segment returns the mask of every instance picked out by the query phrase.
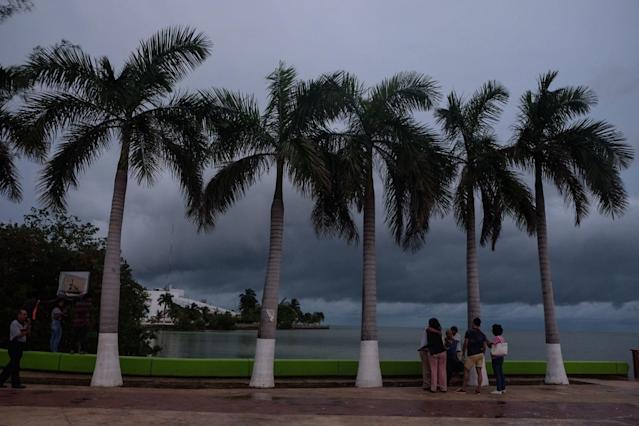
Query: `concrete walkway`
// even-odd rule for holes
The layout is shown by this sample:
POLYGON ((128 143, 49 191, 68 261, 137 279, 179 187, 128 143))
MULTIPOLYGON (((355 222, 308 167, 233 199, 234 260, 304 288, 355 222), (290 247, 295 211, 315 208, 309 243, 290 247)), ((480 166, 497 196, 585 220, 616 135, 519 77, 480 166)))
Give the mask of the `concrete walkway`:
POLYGON ((74 386, 32 385, 23 390, 0 389, 0 425, 23 425, 144 424, 168 425, 205 424, 233 425, 250 424, 276 424, 319 425, 332 424, 355 425, 365 424, 378 425, 384 424, 403 425, 421 424, 458 425, 460 421, 471 421, 476 424, 590 424, 639 425, 639 382, 598 380, 589 384, 565 386, 511 386, 506 395, 445 393, 431 394, 416 387, 399 387, 375 389, 331 388, 250 390, 246 389, 174 389, 128 388, 102 389, 74 386))

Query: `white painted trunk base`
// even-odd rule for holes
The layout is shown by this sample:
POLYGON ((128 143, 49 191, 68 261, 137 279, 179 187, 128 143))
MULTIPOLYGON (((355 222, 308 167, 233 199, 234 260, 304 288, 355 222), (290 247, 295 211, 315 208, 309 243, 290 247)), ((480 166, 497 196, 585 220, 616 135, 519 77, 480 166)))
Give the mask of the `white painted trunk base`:
POLYGON ((360 350, 358 368, 356 383, 356 387, 382 387, 383 383, 381 373, 379 358, 378 341, 376 340, 360 341, 360 350))
MULTIPOLYGON (((476 373, 476 368, 471 368, 469 375, 468 384, 471 386, 476 386, 478 382, 477 371, 476 373)), ((482 376, 482 387, 490 386, 489 385, 489 381, 487 373, 485 358, 484 361, 481 372, 482 376)))
POLYGON ((553 344, 546 343, 547 355, 547 366, 545 380, 545 384, 551 384, 566 385, 570 383, 566 374, 562 355, 561 346, 559 343, 553 344))
POLYGON ((99 333, 98 337, 97 356, 94 370, 91 381, 91 386, 102 387, 113 387, 122 386, 123 382, 121 372, 119 360, 118 341, 118 333, 99 333))
POLYGON ((274 365, 275 339, 265 339, 257 338, 255 357, 250 383, 250 387, 257 388, 274 388, 274 375, 273 371, 274 365))

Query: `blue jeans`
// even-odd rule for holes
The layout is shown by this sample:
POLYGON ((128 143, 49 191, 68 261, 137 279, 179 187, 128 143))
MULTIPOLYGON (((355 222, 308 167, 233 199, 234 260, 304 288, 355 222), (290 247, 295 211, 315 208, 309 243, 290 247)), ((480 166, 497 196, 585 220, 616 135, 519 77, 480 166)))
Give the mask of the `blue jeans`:
POLYGON ((503 367, 504 357, 497 357, 492 359, 492 366, 496 381, 496 390, 501 391, 505 390, 505 380, 503 371, 503 367))
POLYGON ((50 350, 52 352, 58 352, 59 346, 61 340, 62 334, 62 327, 60 321, 53 320, 51 327, 50 350))

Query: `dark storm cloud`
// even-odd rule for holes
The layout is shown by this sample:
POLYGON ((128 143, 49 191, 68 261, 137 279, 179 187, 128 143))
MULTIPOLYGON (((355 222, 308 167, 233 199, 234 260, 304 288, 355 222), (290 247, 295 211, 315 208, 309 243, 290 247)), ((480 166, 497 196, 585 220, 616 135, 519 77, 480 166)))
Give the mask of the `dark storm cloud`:
MULTIPOLYGON (((265 76, 282 59, 298 67, 303 79, 337 69, 347 69, 371 84, 400 70, 416 70, 428 73, 441 82, 444 92, 455 89, 468 95, 487 79, 499 79, 511 92, 511 99, 497 128, 503 142, 509 138, 519 96, 524 90, 534 88, 536 75, 549 69, 559 69, 559 84, 589 84, 601 99, 592 116, 614 122, 638 152, 639 140, 636 101, 639 90, 639 29, 639 3, 634 1, 602 2, 457 2, 445 5, 419 2, 252 2, 90 2, 78 1, 36 2, 34 12, 13 18, 0 26, 0 64, 21 63, 32 47, 68 39, 95 55, 107 55, 118 64, 139 41, 167 25, 187 24, 206 32, 215 44, 212 57, 183 84, 188 88, 224 87, 254 94, 264 104, 265 76)), ((139 280, 148 287, 181 286, 194 296, 229 306, 236 302, 236 295, 245 288, 262 289, 266 262, 269 212, 274 178, 266 176, 207 234, 197 234, 193 225, 184 219, 183 201, 173 178, 161 175, 153 189, 130 184, 124 220, 123 252, 139 280)), ((559 304, 587 303, 567 312, 589 314, 592 306, 607 310, 605 302, 619 304, 638 299, 639 268, 635 259, 639 250, 639 161, 623 174, 631 200, 626 215, 614 221, 598 215, 595 208, 579 229, 573 226, 572 214, 553 190, 548 189, 548 213, 555 298, 559 304)), ((457 304, 465 299, 465 238, 450 218, 434 219, 426 246, 418 253, 404 253, 393 244, 384 225, 381 204, 382 192, 378 185, 378 272, 380 316, 389 318, 421 310, 425 304, 457 304)), ((361 249, 336 240, 317 240, 309 223, 310 204, 289 188, 286 194, 284 257, 280 297, 297 297, 316 307, 353 320, 361 293, 361 249)), ((496 251, 480 249, 481 302, 538 304, 541 300, 535 241, 507 223, 496 251)), ((69 192, 69 212, 106 228, 116 157, 111 149, 82 177, 78 191, 69 192)), ((38 166, 20 161, 25 198, 21 205, 2 201, 1 220, 17 220, 37 202, 35 190, 38 166)))

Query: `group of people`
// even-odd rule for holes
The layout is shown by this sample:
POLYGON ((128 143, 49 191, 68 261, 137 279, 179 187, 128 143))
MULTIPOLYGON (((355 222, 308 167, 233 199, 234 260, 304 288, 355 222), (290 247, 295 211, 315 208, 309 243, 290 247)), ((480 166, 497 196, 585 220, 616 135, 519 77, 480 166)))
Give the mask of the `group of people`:
POLYGON ((482 370, 485 364, 485 353, 490 347, 492 365, 496 383, 496 389, 491 393, 500 395, 506 392, 503 368, 503 362, 507 352, 507 343, 503 335, 503 327, 497 323, 492 326, 493 339, 488 339, 481 329, 481 320, 477 318, 473 319, 471 327, 465 334, 463 341, 460 337, 457 326, 453 326, 443 332, 438 318, 431 318, 423 331, 419 349, 418 349, 422 363, 423 383, 423 389, 432 392, 447 392, 448 386, 453 376, 459 374, 463 371, 463 378, 462 387, 456 391, 461 392, 466 392, 470 373, 473 368, 477 374, 477 386, 474 393, 481 393, 482 381, 482 370))
MULTIPOLYGON (((20 389, 26 387, 21 383, 20 374, 20 364, 27 338, 31 334, 33 323, 36 319, 40 305, 40 300, 33 303, 27 303, 17 311, 16 319, 11 322, 9 329, 9 335, 8 348, 9 362, 0 374, 0 387, 4 387, 7 379, 11 378, 12 388, 20 389)), ((73 337, 73 348, 79 353, 86 353, 86 340, 90 322, 91 297, 85 296, 75 302, 74 311, 74 317, 72 321, 73 337)), ((66 299, 57 299, 51 312, 51 325, 50 348, 51 352, 58 352, 62 336, 62 322, 68 315, 66 299)))
MULTIPOLYGON (((90 312, 92 304, 90 296, 87 295, 74 302, 74 316, 71 324, 73 332, 72 339, 73 340, 71 352, 86 353, 86 340, 90 319, 90 312)), ((50 352, 59 352, 59 347, 62 337, 62 321, 68 317, 67 300, 58 298, 57 302, 51 312, 51 325, 50 352)))

